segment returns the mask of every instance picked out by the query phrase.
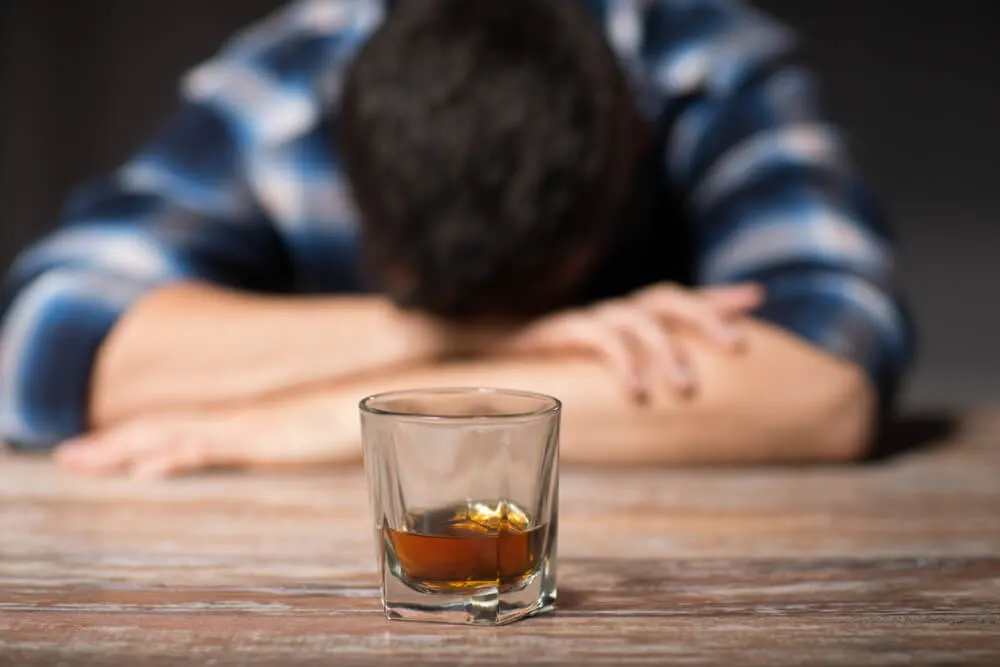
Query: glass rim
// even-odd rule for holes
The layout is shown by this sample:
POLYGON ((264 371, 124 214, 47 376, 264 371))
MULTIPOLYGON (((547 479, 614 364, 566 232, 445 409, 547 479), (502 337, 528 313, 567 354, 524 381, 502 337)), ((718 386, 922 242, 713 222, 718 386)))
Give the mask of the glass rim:
POLYGON ((389 391, 372 394, 359 401, 359 409, 364 413, 377 416, 436 422, 481 421, 485 422, 540 417, 561 413, 562 402, 553 396, 532 391, 490 387, 431 387, 389 391), (440 396, 449 394, 486 395, 532 399, 542 403, 541 407, 527 411, 512 411, 480 415, 444 415, 428 412, 389 410, 376 407, 374 403, 386 399, 422 396, 440 396))

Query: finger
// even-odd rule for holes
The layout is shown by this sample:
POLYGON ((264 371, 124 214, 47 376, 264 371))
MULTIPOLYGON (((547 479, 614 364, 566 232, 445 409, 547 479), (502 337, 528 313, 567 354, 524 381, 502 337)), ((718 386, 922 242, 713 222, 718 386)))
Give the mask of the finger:
POLYGON ((57 448, 53 457, 56 464, 65 469, 80 473, 102 475, 119 472, 126 467, 130 459, 130 452, 127 446, 129 440, 116 432, 105 432, 67 442, 57 448))
POLYGON ((650 309, 661 317, 673 323, 685 324, 701 331, 711 339, 728 349, 737 349, 742 343, 742 336, 738 328, 732 323, 706 298, 692 291, 680 288, 666 286, 641 295, 640 306, 650 309))
POLYGON ((211 449, 203 439, 193 439, 177 444, 169 450, 152 453, 135 461, 129 472, 132 478, 145 480, 158 479, 182 474, 209 467, 215 463, 211 459, 211 449))
POLYGON ((71 468, 79 464, 80 460, 86 460, 90 454, 94 447, 98 445, 99 436, 91 435, 85 435, 64 441, 57 446, 53 453, 52 457, 54 462, 61 467, 71 468))
POLYGON ((703 295, 716 307, 726 314, 741 314, 754 310, 763 303, 765 294, 764 287, 756 283, 740 283, 742 284, 709 286, 698 289, 697 293, 703 295))
POLYGON ((611 369, 612 373, 622 381, 627 392, 632 400, 643 401, 647 397, 648 391, 636 353, 622 330, 599 314, 587 319, 579 319, 570 335, 580 343, 596 353, 604 359, 611 369))
POLYGON ((175 429, 168 424, 144 422, 132 422, 116 428, 99 432, 81 439, 65 443, 56 451, 56 463, 67 469, 84 474, 107 475, 125 472, 131 468, 137 460, 154 456, 157 452, 169 449, 175 439, 175 429))
POLYGON ((613 320, 617 326, 625 330, 643 350, 647 358, 672 385, 681 393, 688 393, 693 389, 695 378, 680 348, 667 327, 653 315, 635 307, 630 308, 622 307, 610 311, 607 316, 613 320))
POLYGON ((241 420, 218 419, 186 421, 170 439, 169 446, 155 451, 151 450, 136 458, 129 472, 133 478, 152 479, 178 475, 221 466, 245 466, 257 460, 268 462, 253 449, 254 438, 240 429, 241 420))
POLYGON ((176 467, 173 456, 168 453, 155 456, 136 463, 130 469, 129 474, 133 479, 142 480, 150 480, 166 478, 174 472, 176 467))

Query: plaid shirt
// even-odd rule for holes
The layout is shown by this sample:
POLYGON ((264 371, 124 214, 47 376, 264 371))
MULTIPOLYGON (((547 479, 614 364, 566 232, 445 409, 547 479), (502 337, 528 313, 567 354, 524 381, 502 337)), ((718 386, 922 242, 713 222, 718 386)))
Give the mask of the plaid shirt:
MULTIPOLYGON (((358 222, 335 151, 327 144, 346 64, 382 19, 385 8, 380 0, 300 0, 239 34, 212 59, 190 71, 182 83, 182 106, 155 137, 110 177, 76 191, 66 206, 61 226, 17 257, 0 292, 0 440, 40 449, 85 430, 88 385, 97 350, 118 317, 143 295, 166 282, 193 279, 257 291, 341 293, 365 289, 358 271, 358 222)), ((786 28, 734 0, 579 0, 594 12, 629 75, 642 110, 652 119, 671 118, 661 150, 668 188, 682 199, 695 239, 698 283, 756 280, 766 285, 769 300, 757 315, 865 369, 886 403, 911 356, 911 330, 896 293, 892 245, 864 186, 845 153, 841 134, 818 104, 812 80, 792 58, 796 39, 786 28)))

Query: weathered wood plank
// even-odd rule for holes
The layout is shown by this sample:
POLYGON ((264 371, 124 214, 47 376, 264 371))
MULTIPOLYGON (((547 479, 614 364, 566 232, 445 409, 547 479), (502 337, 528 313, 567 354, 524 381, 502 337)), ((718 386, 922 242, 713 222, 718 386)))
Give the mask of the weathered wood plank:
POLYGON ((377 601, 374 549, 363 476, 359 470, 320 469, 279 474, 211 474, 156 484, 74 478, 57 471, 43 458, 0 455, 0 665, 213 665, 552 664, 722 664, 757 665, 846 664, 1000 664, 1000 416, 983 413, 968 418, 950 443, 876 465, 744 470, 571 470, 562 477, 560 523, 560 603, 558 613, 495 629, 387 623, 377 601))
POLYGON ((1000 627, 995 620, 975 615, 936 615, 863 617, 800 614, 791 619, 762 616, 677 618, 552 616, 496 629, 385 623, 373 615, 354 615, 344 618, 297 616, 235 618, 221 615, 191 618, 176 614, 137 614, 109 619, 100 614, 39 614, 22 616, 11 629, 18 639, 7 643, 5 653, 14 665, 103 665, 311 665, 582 664, 627 665, 701 664, 768 665, 834 664, 871 665, 958 664, 996 667, 1000 627))
MULTIPOLYGON (((954 559, 875 559, 696 560, 626 561, 610 559, 564 559, 561 570, 562 590, 559 613, 571 616, 714 616, 745 615, 794 616, 800 612, 815 615, 1000 614, 1000 558, 954 559)), ((297 586, 174 586, 143 584, 68 585, 61 581, 0 579, 0 612, 53 612, 117 614, 152 613, 258 616, 334 616, 348 614, 380 614, 376 580, 365 572, 297 586)))

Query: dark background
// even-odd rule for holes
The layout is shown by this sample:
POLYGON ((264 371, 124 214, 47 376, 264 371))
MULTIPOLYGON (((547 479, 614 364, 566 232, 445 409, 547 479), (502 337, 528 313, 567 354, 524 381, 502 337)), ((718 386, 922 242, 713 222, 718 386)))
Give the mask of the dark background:
MULTIPOLYGON (((995 164, 1000 148, 1000 24, 992 0, 759 0, 757 4, 798 29, 809 39, 809 56, 838 115, 852 132, 854 151, 886 201, 902 244, 904 275, 921 332, 921 361, 907 394, 910 406, 951 407, 1000 402, 1000 355, 995 353, 1000 335, 1000 226, 1000 191, 995 164)), ((231 32, 281 4, 278 0, 8 0, 0 5, 0 114, 0 270, 20 247, 52 224, 68 187, 116 166, 163 120, 175 101, 176 81, 185 69, 213 53, 231 32)))

